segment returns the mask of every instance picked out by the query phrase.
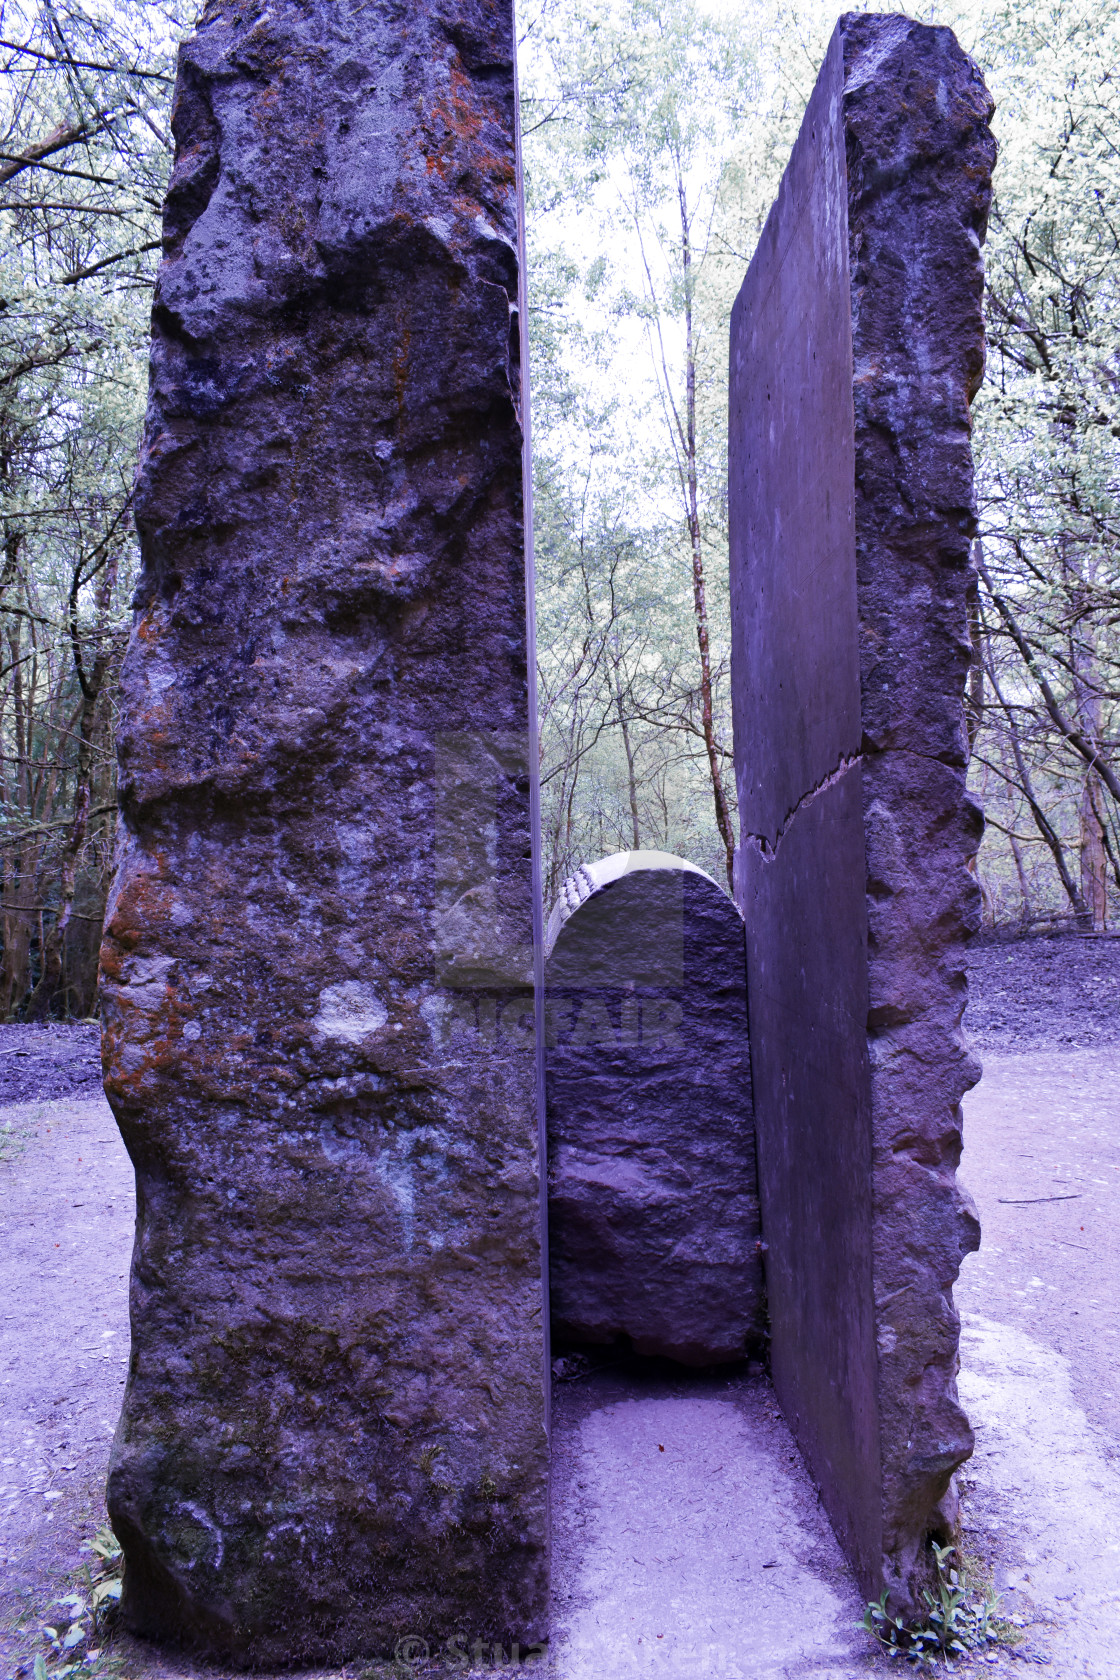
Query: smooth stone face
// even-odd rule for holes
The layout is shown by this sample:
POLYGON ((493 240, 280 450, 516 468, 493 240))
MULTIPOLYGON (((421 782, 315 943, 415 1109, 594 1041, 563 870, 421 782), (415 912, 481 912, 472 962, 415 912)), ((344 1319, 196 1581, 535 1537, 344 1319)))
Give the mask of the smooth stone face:
POLYGON ((554 942, 546 963, 547 1019, 546 1079, 549 1152, 549 1253, 552 1326, 556 1339, 603 1344, 627 1337, 635 1350, 698 1365, 741 1359, 764 1335, 743 923, 735 906, 707 875, 663 854, 635 852, 592 866, 567 883, 549 929, 554 942))
POLYGON ((530 1645, 546 1635, 546 1457, 530 806, 531 765, 519 360, 519 211, 510 5, 212 0, 181 56, 174 115, 177 150, 155 308, 150 405, 136 502, 144 565, 124 679, 120 742, 124 842, 103 951, 105 1085, 138 1174, 139 1217, 132 1281, 133 1358, 108 1486, 110 1514, 126 1550, 125 1622, 145 1637, 185 1641, 237 1665, 325 1664, 392 1652, 400 1638, 530 1645))
POLYGON ((733 317, 731 398, 733 691, 742 830, 737 889, 746 914, 767 1292, 773 1326, 772 1371, 783 1408, 825 1497, 834 1527, 865 1581, 872 1582, 879 1566, 881 1498, 871 1260, 870 1098, 866 1043, 867 971, 862 812, 859 792, 860 706, 854 534, 854 442, 851 424, 852 363, 844 132, 838 116, 843 96, 843 36, 836 33, 733 317))
POLYGON ((841 18, 732 320, 729 492, 736 768, 742 831, 736 891, 746 919, 763 1224, 775 1386, 843 1544, 869 1592, 887 1585, 900 1612, 920 1611, 933 1566, 929 1540, 955 1531, 951 1473, 971 1452, 972 1436, 956 1397, 958 1322, 951 1296, 962 1254, 978 1243, 976 1220, 955 1176, 961 1143, 959 1099, 979 1075, 961 1040, 965 940, 978 921, 979 892, 967 868, 982 826, 965 790, 967 747, 962 728, 974 511, 968 406, 983 369, 982 260, 994 154, 990 100, 979 72, 948 31, 891 15, 841 18))

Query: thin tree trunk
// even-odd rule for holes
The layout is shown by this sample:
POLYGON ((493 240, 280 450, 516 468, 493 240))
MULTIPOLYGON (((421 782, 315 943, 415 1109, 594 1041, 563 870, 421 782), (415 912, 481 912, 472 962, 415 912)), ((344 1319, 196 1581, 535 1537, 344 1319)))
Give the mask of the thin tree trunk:
MULTIPOLYGON (((1071 665, 1075 674, 1074 695, 1082 733, 1100 757, 1103 720, 1097 634, 1092 612, 1091 592, 1093 580, 1078 578, 1071 592, 1072 619, 1069 652, 1071 665)), ((1100 778, 1096 768, 1086 769, 1079 804, 1081 890, 1085 908, 1085 926, 1092 931, 1103 932, 1107 927, 1108 893, 1107 861, 1098 801, 1100 778)))
POLYGON ((1008 838, 1016 868, 1021 896, 1020 921, 1025 926, 1029 924, 1033 917, 1029 888, 1020 847, 1014 835, 1009 834, 1008 838))
POLYGON ((641 845, 634 756, 623 698, 622 689, 616 662, 613 671, 615 698, 627 766, 629 805, 631 818, 633 849, 639 850, 641 845))
POLYGON ((994 590, 990 578, 982 563, 980 569, 990 597, 1002 620, 1009 637, 1015 645, 1038 688, 1054 727, 1082 758, 1089 768, 1096 771, 1114 799, 1120 804, 1120 779, 1100 753, 1099 746, 1087 739, 1085 733, 1068 718, 1040 667, 1031 646, 1007 600, 994 590))
POLYGON ((67 931, 72 913, 78 867, 88 833, 91 802, 91 775, 93 759, 93 732, 100 685, 98 681, 97 691, 90 696, 83 696, 79 718, 79 733, 74 810, 69 832, 59 865, 58 886, 59 896, 55 920, 43 937, 40 949, 40 973, 28 1004, 27 1015, 28 1020, 41 1020, 48 1016, 57 1002, 63 978, 63 957, 67 931))
POLYGON ((1076 916, 1084 917, 1084 906, 1079 887, 1074 881, 1067 864, 1062 843, 1035 794, 1032 779, 1023 754, 1012 709, 1004 697, 995 673, 994 663, 990 663, 987 674, 994 695, 1004 715, 1008 736, 1018 775, 1018 786, 1026 799, 1041 837, 1050 851, 1061 882, 1076 916))
POLYGON ((1084 778, 1079 807, 1080 837, 1081 891, 1085 907, 1085 926, 1095 932, 1106 932, 1108 917, 1108 889, 1107 862, 1103 830, 1096 804, 1093 773, 1089 771, 1084 778))
POLYGON ((678 170, 677 181, 681 223, 686 335, 686 407, 684 443, 687 513, 691 552, 694 611, 700 660, 701 725, 709 764, 717 826, 724 848, 729 890, 734 891, 734 838, 732 820, 722 778, 721 752, 715 737, 709 627, 698 502, 698 469, 696 439, 696 361, 693 326, 690 229, 684 182, 678 170))
POLYGON ((1100 823, 1101 838, 1107 860, 1118 890, 1120 890, 1120 858, 1110 836, 1109 826, 1102 811, 1098 806, 1097 813, 1100 823))
POLYGON ((28 1004, 28 1020, 44 1019, 61 994, 67 930, 72 916, 78 869, 89 831, 94 761, 94 737, 103 686, 110 661, 106 622, 116 570, 114 557, 102 566, 95 603, 94 655, 87 670, 78 621, 79 590, 83 582, 84 556, 75 568, 69 606, 69 628, 73 662, 81 693, 77 723, 78 746, 73 817, 59 867, 59 893, 56 919, 42 941, 40 975, 28 1004))
MULTIPOLYGON (((984 664, 984 651, 978 582, 970 593, 968 604, 968 618, 972 655, 968 680, 968 700, 966 708, 966 729, 969 752, 971 756, 983 722, 985 669, 984 664)), ((983 559, 982 541, 978 537, 975 541, 975 554, 978 562, 977 571, 983 559)))
MULTIPOLYGON (((36 858, 39 849, 34 840, 19 842, 11 860, 4 902, 11 905, 4 918, 5 930, 2 994, 5 1015, 10 1016, 22 1003, 31 986, 31 947, 37 879, 36 858)), ((29 818, 34 816, 32 773, 29 761, 30 731, 25 713, 22 657, 25 651, 19 619, 11 618, 8 626, 7 647, 12 669, 11 700, 14 755, 17 760, 13 779, 16 809, 29 818)), ((14 572, 14 556, 10 541, 6 546, 6 559, 12 559, 14 572)), ((12 572, 5 566, 5 580, 10 583, 12 572)))

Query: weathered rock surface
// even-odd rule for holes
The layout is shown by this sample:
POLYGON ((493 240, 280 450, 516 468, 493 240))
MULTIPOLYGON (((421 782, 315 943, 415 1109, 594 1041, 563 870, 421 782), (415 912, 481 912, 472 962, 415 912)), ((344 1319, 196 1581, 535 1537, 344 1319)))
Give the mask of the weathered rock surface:
POLYGON ((145 1636, 189 1641, 237 1663, 325 1662, 391 1650, 400 1635, 533 1642, 546 1628, 546 1463, 537 1106, 532 1001, 533 908, 520 386, 519 237, 511 6, 463 0, 398 5, 382 0, 212 0, 181 54, 174 113, 177 147, 154 316, 150 404, 136 501, 144 564, 124 682, 120 745, 124 843, 103 946, 106 1088, 137 1171, 140 1210, 132 1280, 133 1358, 109 1482, 110 1513, 127 1555, 124 1619, 145 1636))
POLYGON ((708 875, 665 853, 635 851, 584 868, 566 884, 548 927, 546 1076, 549 1166, 549 1269, 553 1333, 558 1339, 597 1343, 628 1337, 635 1351, 702 1365, 739 1359, 765 1335, 742 917, 708 875))
POLYGON ((966 794, 963 707, 974 514, 969 405, 983 372, 982 260, 994 152, 984 80, 949 32, 890 15, 841 18, 732 322, 731 442, 732 598, 736 761, 742 832, 737 889, 746 920, 762 1207, 776 1387, 844 1544, 869 1589, 886 1583, 899 1609, 914 1610, 931 1565, 928 1538, 953 1531, 952 1471, 971 1452, 972 1436, 956 1397, 958 1323, 951 1290, 962 1255, 979 1241, 975 1216, 955 1177, 961 1146, 960 1098, 979 1075, 961 1040, 965 940, 978 923, 979 894, 968 869, 982 821, 966 794))

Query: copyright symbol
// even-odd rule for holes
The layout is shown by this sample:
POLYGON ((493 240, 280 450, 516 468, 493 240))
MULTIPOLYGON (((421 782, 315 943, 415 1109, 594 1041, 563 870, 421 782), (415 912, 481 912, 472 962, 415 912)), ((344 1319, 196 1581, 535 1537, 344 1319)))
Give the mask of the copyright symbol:
POLYGON ((395 1648, 395 1656, 409 1665, 417 1665, 427 1660, 430 1654, 428 1642, 420 1636, 411 1635, 403 1638, 398 1642, 395 1648))

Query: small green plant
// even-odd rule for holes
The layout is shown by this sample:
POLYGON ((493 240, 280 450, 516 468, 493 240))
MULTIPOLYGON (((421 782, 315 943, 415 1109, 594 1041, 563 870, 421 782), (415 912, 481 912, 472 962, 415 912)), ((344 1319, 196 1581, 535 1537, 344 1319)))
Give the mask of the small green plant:
POLYGON ((95 1665, 99 1674, 107 1674, 115 1664, 105 1661, 103 1645, 110 1630, 113 1610, 121 1595, 123 1560, 120 1546, 110 1527, 104 1525, 82 1549, 93 1554, 95 1561, 81 1566, 75 1590, 53 1601, 52 1607, 63 1612, 42 1623, 41 1636, 48 1650, 36 1654, 34 1661, 34 1680, 63 1680, 79 1671, 88 1675, 95 1665))
POLYGON ((998 1615, 999 1595, 990 1581, 982 1578, 974 1560, 961 1558, 955 1547, 933 1544, 937 1573, 936 1589, 923 1591, 927 1611, 920 1620, 907 1624, 900 1615, 891 1616, 887 1607, 887 1592, 868 1604, 861 1625, 872 1634, 888 1657, 901 1657, 922 1669, 934 1670, 939 1663, 949 1672, 955 1660, 999 1644, 1013 1644, 1019 1638, 1013 1625, 998 1615))
POLYGON ((17 1127, 13 1121, 8 1120, 0 1124, 0 1163, 12 1163, 20 1156, 26 1146, 27 1134, 25 1130, 17 1127))

